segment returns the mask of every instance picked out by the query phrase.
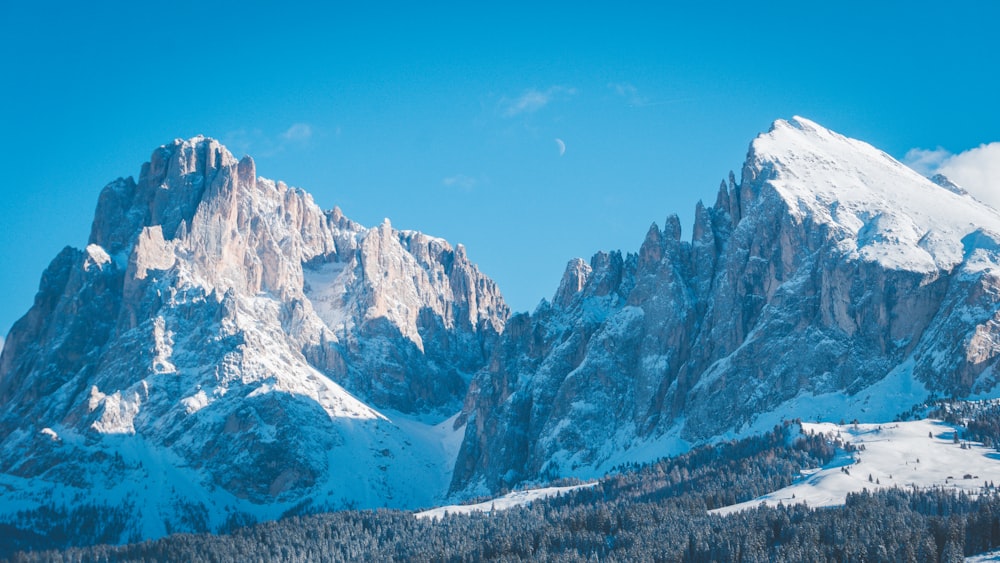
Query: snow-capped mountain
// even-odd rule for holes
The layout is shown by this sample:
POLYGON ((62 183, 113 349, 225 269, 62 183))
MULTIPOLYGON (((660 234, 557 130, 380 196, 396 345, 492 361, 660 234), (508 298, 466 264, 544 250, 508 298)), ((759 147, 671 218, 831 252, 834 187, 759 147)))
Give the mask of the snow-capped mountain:
POLYGON ((554 476, 597 476, 620 462, 644 460, 687 449, 693 443, 766 429, 783 418, 889 420, 932 394, 967 396, 994 391, 997 381, 992 367, 1000 350, 1000 214, 969 196, 927 180, 869 144, 843 137, 801 117, 778 122, 752 142, 739 184, 731 173, 713 207, 697 206, 691 241, 682 241, 678 218, 668 216, 664 230, 653 224, 637 254, 598 253, 588 262, 571 260, 553 299, 530 314, 511 318, 487 368, 477 373, 458 424, 468 422, 452 485, 454 491, 481 491, 554 476))
MULTIPOLYGON (((472 374, 483 366, 509 314, 497 287, 469 261, 463 248, 417 232, 393 230, 389 222, 367 229, 345 218, 338 209, 323 213, 306 192, 259 177, 249 156, 238 161, 215 140, 200 137, 159 147, 137 180, 119 179, 102 190, 87 248, 62 250, 44 273, 33 307, 11 330, 0 360, 0 517, 52 507, 86 508, 94 521, 123 520, 102 541, 155 537, 177 530, 214 530, 228 522, 276 517, 291 509, 431 505, 446 491, 455 445, 451 426, 434 425, 458 411, 472 374)), ((34 528, 46 532, 43 509, 34 528)))
POLYGON ((997 392, 993 367, 1000 350, 1000 215, 943 178, 928 181, 870 145, 838 135, 802 118, 779 122, 753 142, 739 181, 730 173, 713 206, 697 205, 692 237, 683 241, 677 216, 650 228, 637 254, 605 252, 570 262, 551 302, 512 318, 496 286, 470 262, 462 246, 388 224, 365 229, 334 209, 324 213, 305 192, 259 177, 250 157, 238 161, 220 144, 203 136, 157 148, 138 178, 113 181, 100 196, 88 246, 62 250, 44 273, 34 305, 10 332, 0 355, 0 526, 12 525, 26 534, 74 534, 83 541, 117 542, 181 531, 204 531, 291 513, 346 507, 422 507, 551 477, 597 477, 620 463, 656 459, 701 443, 768 430, 782 419, 887 421, 931 395, 984 396, 997 392))

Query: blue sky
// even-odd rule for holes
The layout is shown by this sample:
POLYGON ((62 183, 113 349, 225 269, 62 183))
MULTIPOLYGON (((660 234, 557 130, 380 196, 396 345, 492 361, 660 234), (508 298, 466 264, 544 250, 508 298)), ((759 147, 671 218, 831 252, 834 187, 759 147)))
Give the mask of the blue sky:
POLYGON ((417 229, 466 245, 471 258, 497 282, 515 310, 528 310, 553 293, 567 260, 603 249, 637 250, 649 225, 677 212, 687 228, 697 200, 713 201, 720 180, 742 164, 749 141, 775 119, 801 115, 926 168, 1000 162, 988 152, 964 152, 1000 140, 1000 51, 995 44, 999 2, 743 2, 591 4, 466 3, 448 8, 386 3, 209 3, 180 1, 168 3, 3 2, 0 6, 0 169, 0 336, 29 309, 43 268, 64 245, 84 247, 99 190, 117 176, 135 176, 154 148, 175 138, 206 134, 256 159, 258 174, 305 188, 324 209, 339 205, 347 216, 369 226, 389 217, 397 228, 417 229))

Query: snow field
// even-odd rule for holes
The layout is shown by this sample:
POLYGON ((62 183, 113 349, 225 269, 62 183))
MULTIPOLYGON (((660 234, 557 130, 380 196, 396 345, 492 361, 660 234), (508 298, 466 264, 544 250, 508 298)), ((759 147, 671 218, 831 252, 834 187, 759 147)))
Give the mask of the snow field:
POLYGON ((468 514, 478 512, 487 513, 509 509, 514 507, 527 505, 535 501, 548 498, 581 489, 595 486, 599 483, 595 482, 578 485, 559 487, 550 487, 512 492, 494 499, 480 503, 467 505, 455 505, 443 506, 416 513, 415 517, 423 519, 429 518, 436 520, 440 519, 447 515, 468 514))
POLYGON ((859 450, 852 452, 842 452, 830 463, 824 467, 803 472, 802 478, 790 486, 746 502, 714 510, 712 513, 724 515, 756 507, 763 503, 772 506, 802 503, 812 507, 844 505, 848 493, 896 487, 925 489, 942 488, 976 494, 986 485, 1000 482, 1000 454, 977 443, 970 442, 954 443, 955 428, 936 420, 926 420, 877 424, 839 425, 828 423, 803 423, 803 433, 822 433, 854 445, 859 450))

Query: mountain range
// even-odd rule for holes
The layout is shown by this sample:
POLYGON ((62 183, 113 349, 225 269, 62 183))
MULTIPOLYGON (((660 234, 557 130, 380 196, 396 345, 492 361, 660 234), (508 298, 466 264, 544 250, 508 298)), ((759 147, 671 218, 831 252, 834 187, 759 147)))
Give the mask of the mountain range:
POLYGON ((87 247, 64 249, 43 273, 33 307, 12 328, 0 356, 0 523, 40 537, 89 521, 87 541, 123 542, 183 531, 212 531, 289 514, 353 508, 421 508, 564 477, 597 477, 624 463, 649 461, 714 441, 752 435, 789 419, 886 421, 935 396, 984 397, 996 393, 995 359, 1000 350, 1000 215, 941 176, 928 180, 877 149, 800 117, 779 121, 752 142, 739 178, 730 173, 712 206, 698 204, 690 239, 684 238, 676 215, 651 226, 637 253, 603 252, 570 262, 551 300, 513 317, 497 286, 470 261, 464 247, 419 232, 358 225, 336 208, 323 212, 306 192, 258 176, 252 158, 237 159, 212 138, 180 139, 155 150, 138 177, 114 180, 100 195, 87 247))

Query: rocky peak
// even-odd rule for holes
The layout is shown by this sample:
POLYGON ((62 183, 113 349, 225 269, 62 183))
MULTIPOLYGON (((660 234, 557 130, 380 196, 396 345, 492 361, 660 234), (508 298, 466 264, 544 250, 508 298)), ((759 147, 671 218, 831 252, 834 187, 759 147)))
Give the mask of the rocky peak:
POLYGON ((653 223, 648 230, 639 252, 639 267, 641 268, 658 263, 662 258, 666 242, 665 233, 660 230, 656 223, 653 223))
POLYGON ((591 260, 592 273, 588 281, 591 288, 591 294, 598 297, 602 297, 619 292, 622 288, 626 267, 626 261, 623 257, 621 252, 616 250, 609 252, 602 251, 595 254, 591 260))
POLYGON ((177 139, 173 143, 161 146, 152 153, 150 161, 142 165, 138 183, 131 178, 117 180, 105 187, 100 196, 89 242, 103 247, 113 254, 127 250, 142 227, 159 225, 168 241, 172 239, 182 224, 188 226, 206 191, 217 183, 228 181, 253 188, 255 182, 253 161, 247 157, 239 164, 228 150, 214 139, 199 136, 188 140, 177 139))
POLYGON ((953 182, 946 176, 942 174, 935 174, 929 178, 931 182, 947 190, 960 195, 970 195, 967 191, 953 182))
POLYGON ((569 261, 567 265, 562 278, 553 299, 553 303, 560 307, 566 307, 571 303, 573 299, 586 285, 592 273, 592 268, 587 262, 580 258, 576 258, 569 261))

